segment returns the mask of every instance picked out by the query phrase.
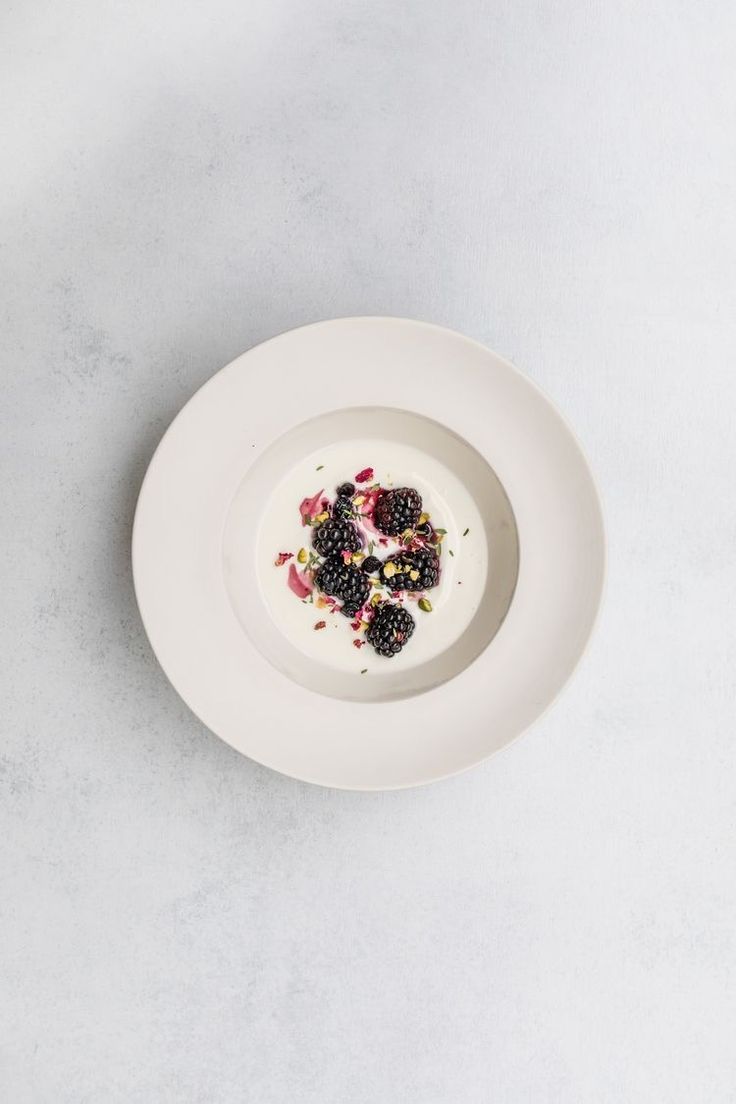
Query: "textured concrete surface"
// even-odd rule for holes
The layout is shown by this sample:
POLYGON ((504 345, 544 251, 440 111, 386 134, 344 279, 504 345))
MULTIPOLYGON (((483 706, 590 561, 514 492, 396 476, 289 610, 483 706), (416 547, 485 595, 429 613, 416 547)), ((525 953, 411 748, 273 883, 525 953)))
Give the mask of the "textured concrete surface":
POLYGON ((10 1104, 240 1104, 578 1104, 736 1101, 736 751, 736 516, 734 511, 736 314, 736 20, 731 3, 518 4, 476 0, 156 3, 6 4, 1 17, 3 452, 3 654, 0 832, 0 1098, 10 1104), (430 789, 380 796, 334 793, 291 782, 242 759, 198 724, 167 684, 144 640, 131 589, 128 541, 136 492, 156 441, 178 408, 213 371, 256 341, 308 320, 355 313, 392 313, 446 323, 488 343, 536 378, 568 414, 589 453, 605 494, 611 556, 607 605, 592 651, 559 705, 516 746, 479 770, 430 789))

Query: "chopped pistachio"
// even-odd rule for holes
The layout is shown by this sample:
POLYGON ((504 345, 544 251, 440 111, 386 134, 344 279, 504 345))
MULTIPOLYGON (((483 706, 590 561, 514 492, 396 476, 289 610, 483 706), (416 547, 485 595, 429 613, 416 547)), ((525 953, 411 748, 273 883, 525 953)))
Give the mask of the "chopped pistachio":
POLYGON ((418 524, 422 525, 426 524, 429 520, 429 514, 425 513, 421 513, 418 524))
POLYGON ((329 518, 329 512, 325 511, 316 516, 315 521, 321 524, 329 518))
POLYGON ((354 505, 359 506, 365 503, 365 496, 361 494, 361 495, 356 496, 353 500, 354 505))
POLYGON ((413 569, 409 572, 409 576, 412 581, 417 581, 419 578, 419 572, 417 569, 413 569))
POLYGON ((302 564, 306 563, 308 558, 308 553, 306 549, 302 547, 297 554, 297 561, 302 564))
POLYGON ((386 578, 392 578, 396 573, 396 566, 390 562, 385 564, 383 569, 383 573, 386 578))
POLYGON ((426 597, 420 599, 418 603, 418 607, 424 612, 432 612, 432 606, 430 601, 426 597))

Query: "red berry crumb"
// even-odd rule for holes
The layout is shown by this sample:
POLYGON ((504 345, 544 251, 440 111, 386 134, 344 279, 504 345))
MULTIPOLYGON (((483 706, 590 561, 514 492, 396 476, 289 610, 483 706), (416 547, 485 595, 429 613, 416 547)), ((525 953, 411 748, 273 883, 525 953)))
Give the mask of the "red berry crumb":
POLYGON ((326 621, 322 620, 319 621, 314 624, 314 630, 320 630, 325 628, 326 626, 326 621))
POLYGON ((355 482, 359 484, 365 483, 371 481, 374 476, 374 469, 371 467, 367 467, 358 473, 355 477, 355 482))
POLYGON ((281 566, 286 563, 289 559, 293 558, 293 553, 285 552, 280 552, 274 562, 276 566, 281 566))
POLYGON ((366 643, 365 640, 354 639, 352 642, 354 647, 358 649, 362 648, 366 643))

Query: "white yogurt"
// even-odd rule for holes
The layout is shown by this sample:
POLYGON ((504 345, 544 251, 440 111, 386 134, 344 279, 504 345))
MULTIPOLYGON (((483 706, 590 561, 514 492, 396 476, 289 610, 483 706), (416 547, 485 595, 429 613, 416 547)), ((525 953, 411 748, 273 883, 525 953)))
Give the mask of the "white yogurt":
MULTIPOLYGON (((295 647, 309 657, 333 669, 354 674, 366 670, 373 677, 424 663, 450 647, 467 628, 479 605, 486 584, 488 561, 486 534, 477 506, 458 478, 435 457, 415 447, 376 437, 338 442, 311 453, 289 471, 268 497, 258 527, 255 568, 261 595, 276 626, 295 647), (334 499, 336 486, 345 481, 354 482, 354 475, 370 465, 374 470, 374 479, 384 487, 410 486, 418 490, 434 527, 447 530, 442 544, 440 584, 427 593, 433 609, 428 614, 418 608, 417 601, 407 597, 404 602, 417 624, 413 635, 400 654, 389 659, 377 655, 369 644, 357 649, 352 642, 365 636, 352 630, 349 618, 297 597, 288 586, 289 563, 295 563, 299 548, 311 549, 312 528, 303 526, 298 508, 301 501, 324 489, 325 496, 334 499), (273 565, 279 552, 292 552, 295 558, 281 567, 273 565), (326 628, 315 631, 315 624, 324 619, 326 628)), ((377 543, 373 553, 383 558, 398 547, 394 542, 384 548, 377 543)), ((242 563, 242 571, 252 570, 251 565, 242 563)))

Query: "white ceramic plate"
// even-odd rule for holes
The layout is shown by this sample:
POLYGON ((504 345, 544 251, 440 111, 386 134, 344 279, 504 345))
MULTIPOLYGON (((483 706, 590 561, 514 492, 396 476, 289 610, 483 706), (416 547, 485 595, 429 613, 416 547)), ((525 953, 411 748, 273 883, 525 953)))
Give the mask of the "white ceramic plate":
POLYGON ((605 547, 600 503, 588 466, 572 433, 550 402, 527 378, 490 350, 452 331, 399 318, 354 318, 325 322, 288 332, 240 356, 203 386, 174 420, 155 453, 140 493, 133 534, 133 566, 137 597, 148 636, 169 680, 202 721, 237 750, 287 775, 337 788, 382 789, 420 784, 456 773, 488 757, 528 727, 556 697, 581 657, 596 618, 604 579, 605 547), (400 656, 383 660, 369 646, 351 648, 352 629, 341 615, 327 616, 326 631, 315 632, 316 607, 299 601, 286 585, 288 566, 275 567, 276 553, 310 544, 296 507, 302 498, 324 489, 326 494, 367 465, 381 482, 418 487, 435 524, 444 528, 441 584, 432 594, 432 613, 413 610, 417 629, 400 656))

